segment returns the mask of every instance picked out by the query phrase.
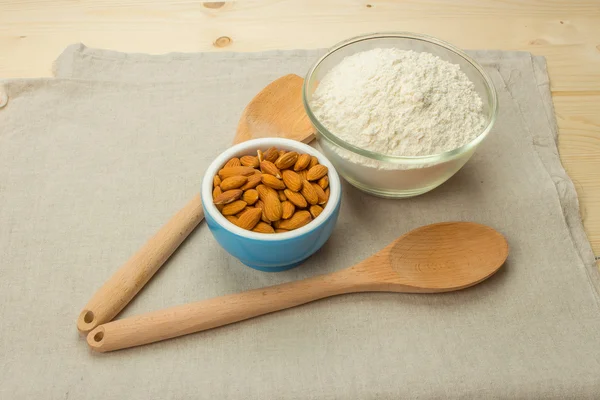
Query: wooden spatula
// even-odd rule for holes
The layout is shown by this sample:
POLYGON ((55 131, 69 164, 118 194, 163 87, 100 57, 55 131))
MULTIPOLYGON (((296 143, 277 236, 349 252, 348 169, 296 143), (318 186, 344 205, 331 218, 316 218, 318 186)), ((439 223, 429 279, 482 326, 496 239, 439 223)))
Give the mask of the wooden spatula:
MULTIPOLYGON (((133 298, 173 253, 204 217, 200 196, 198 193, 187 205, 176 214, 130 259, 98 290, 81 312, 77 321, 77 327, 80 332, 87 333, 99 325, 112 320, 133 298)), ((292 74, 275 80, 255 96, 245 109, 239 122, 234 144, 256 138, 267 137, 283 137, 307 143, 314 139, 314 129, 304 110, 302 102, 303 78, 292 74)))
POLYGON ((433 293, 459 290, 476 284, 491 276, 502 266, 508 255, 508 245, 504 237, 492 228, 480 224, 464 222, 453 222, 429 225, 414 230, 400 237, 376 254, 348 269, 307 279, 201 301, 111 322, 99 326, 88 334, 87 342, 94 351, 105 352, 146 344, 213 328, 296 306, 327 297, 348 293, 375 291, 415 293, 433 293))

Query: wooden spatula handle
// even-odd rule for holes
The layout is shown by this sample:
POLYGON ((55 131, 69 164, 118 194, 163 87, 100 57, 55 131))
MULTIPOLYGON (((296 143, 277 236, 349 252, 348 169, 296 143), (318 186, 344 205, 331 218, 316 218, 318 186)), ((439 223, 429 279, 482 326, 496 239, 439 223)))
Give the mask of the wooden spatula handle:
POLYGON ((307 279, 215 298, 170 308, 110 322, 99 326, 88 334, 87 342, 94 351, 105 352, 147 344, 229 324, 265 314, 289 308, 327 297, 349 292, 360 291, 360 286, 352 270, 344 270, 307 279))
POLYGON ((200 195, 198 194, 183 208, 176 214, 132 257, 99 289, 81 312, 76 325, 81 333, 87 333, 99 325, 112 320, 130 301, 167 260, 204 217, 200 195))

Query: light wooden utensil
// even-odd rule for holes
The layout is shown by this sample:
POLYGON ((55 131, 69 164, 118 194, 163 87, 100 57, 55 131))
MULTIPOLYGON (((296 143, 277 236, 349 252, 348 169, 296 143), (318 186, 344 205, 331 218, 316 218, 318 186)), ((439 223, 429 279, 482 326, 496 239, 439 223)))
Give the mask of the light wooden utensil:
POLYGON ((217 327, 307 303, 316 300, 347 293, 379 291, 413 293, 434 293, 458 290, 477 284, 494 274, 504 263, 508 255, 508 245, 504 237, 492 228, 480 224, 464 222, 449 222, 425 226, 414 230, 400 237, 374 255, 350 268, 312 278, 210 299, 111 322, 99 326, 88 334, 87 341, 92 350, 106 352, 155 342, 217 327))
MULTIPOLYGON (((80 332, 87 333, 99 325, 111 321, 133 298, 167 260, 204 217, 200 196, 198 193, 187 205, 176 214, 130 259, 97 291, 81 312, 77 321, 77 327, 80 332)), ((283 137, 307 143, 314 139, 314 129, 304 110, 301 96, 303 79, 296 75, 287 75, 274 81, 257 94, 245 109, 239 122, 234 144, 252 139, 266 137, 283 137)))

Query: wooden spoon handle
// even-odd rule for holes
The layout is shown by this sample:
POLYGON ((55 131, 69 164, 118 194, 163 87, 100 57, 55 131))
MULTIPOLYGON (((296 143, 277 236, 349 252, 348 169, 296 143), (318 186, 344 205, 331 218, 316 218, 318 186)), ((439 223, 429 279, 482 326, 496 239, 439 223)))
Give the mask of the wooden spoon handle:
POLYGON ((124 308, 173 253, 204 217, 200 195, 198 194, 182 209, 178 212, 119 269, 113 275, 94 295, 79 315, 77 326, 80 332, 87 333, 99 325, 110 321, 124 308))
POLYGON ((88 334, 87 341, 92 349, 99 352, 105 352, 138 346, 197 332, 217 327, 296 306, 327 297, 350 292, 360 291, 360 284, 356 284, 355 274, 350 269, 312 278, 244 292, 178 306, 107 323, 99 326, 88 334))

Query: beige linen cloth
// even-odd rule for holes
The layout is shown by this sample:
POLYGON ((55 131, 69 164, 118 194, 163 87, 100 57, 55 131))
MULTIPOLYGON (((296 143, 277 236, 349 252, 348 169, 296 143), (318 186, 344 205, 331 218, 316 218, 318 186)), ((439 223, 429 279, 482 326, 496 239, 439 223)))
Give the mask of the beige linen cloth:
POLYGON ((249 100, 268 82, 288 72, 303 74, 323 50, 273 52, 250 54, 180 54, 153 56, 116 53, 72 45, 55 63, 56 79, 1 81, 9 102, 0 110, 0 399, 526 399, 597 399, 600 392, 600 277, 581 224, 575 190, 560 163, 556 145, 556 128, 544 60, 525 53, 482 51, 472 54, 486 66, 498 90, 500 110, 496 126, 471 160, 454 178, 434 191, 410 200, 386 200, 369 196, 344 183, 341 216, 332 237, 320 251, 299 268, 277 274, 248 269, 221 249, 203 223, 118 318, 179 304, 306 277, 347 267, 374 253, 400 235, 423 224, 464 219, 490 225, 507 236, 511 252, 505 267, 488 281, 465 291, 434 295, 370 293, 342 296, 173 340, 108 354, 93 354, 76 331, 75 318, 95 290, 180 207, 199 190, 201 175, 211 160, 231 143, 240 113, 249 100))

